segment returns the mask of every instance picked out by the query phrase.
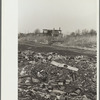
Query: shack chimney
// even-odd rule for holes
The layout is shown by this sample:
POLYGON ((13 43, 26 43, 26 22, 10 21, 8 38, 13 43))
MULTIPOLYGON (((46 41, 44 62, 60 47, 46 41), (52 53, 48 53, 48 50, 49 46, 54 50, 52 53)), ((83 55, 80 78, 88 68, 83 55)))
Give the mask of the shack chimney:
POLYGON ((59 26, 59 31, 61 35, 61 28, 59 26))

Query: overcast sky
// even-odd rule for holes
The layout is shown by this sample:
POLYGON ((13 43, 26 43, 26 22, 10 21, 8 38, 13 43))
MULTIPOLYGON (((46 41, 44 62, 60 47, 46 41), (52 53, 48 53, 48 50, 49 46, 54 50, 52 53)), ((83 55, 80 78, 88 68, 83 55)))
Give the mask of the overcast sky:
POLYGON ((79 29, 82 30, 82 29, 86 29, 90 30, 91 29, 95 29, 96 31, 97 25, 97 0, 19 0, 19 5, 18 10, 19 16, 18 14, 18 19, 19 25, 18 23, 19 31, 20 32, 34 32, 34 30, 38 28, 39 29, 42 31, 42 29, 46 28, 51 29, 56 28, 54 29, 58 29, 60 26, 64 34, 68 34, 70 32, 75 31, 79 29))

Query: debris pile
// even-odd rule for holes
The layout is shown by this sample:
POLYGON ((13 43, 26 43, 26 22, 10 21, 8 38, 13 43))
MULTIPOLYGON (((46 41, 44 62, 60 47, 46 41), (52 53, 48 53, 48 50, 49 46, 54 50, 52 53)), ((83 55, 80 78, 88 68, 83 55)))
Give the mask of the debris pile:
POLYGON ((24 50, 26 51, 19 51, 18 54, 18 100, 96 100, 96 94, 97 96, 96 89, 96 58, 91 57, 83 55, 75 56, 66 56, 68 55, 63 56, 53 52, 45 53, 42 52, 40 53, 29 50, 24 50))

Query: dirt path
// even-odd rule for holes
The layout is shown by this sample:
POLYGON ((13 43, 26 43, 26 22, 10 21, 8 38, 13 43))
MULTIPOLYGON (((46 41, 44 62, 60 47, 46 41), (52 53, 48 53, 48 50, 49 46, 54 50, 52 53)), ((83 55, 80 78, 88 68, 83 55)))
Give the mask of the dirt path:
POLYGON ((71 56, 80 55, 86 55, 94 57, 96 56, 96 52, 95 51, 87 50, 80 49, 67 47, 51 46, 43 44, 28 43, 27 43, 19 43, 18 45, 18 49, 22 51, 25 50, 29 49, 33 50, 37 52, 54 52, 58 53, 62 55, 73 55, 71 56))

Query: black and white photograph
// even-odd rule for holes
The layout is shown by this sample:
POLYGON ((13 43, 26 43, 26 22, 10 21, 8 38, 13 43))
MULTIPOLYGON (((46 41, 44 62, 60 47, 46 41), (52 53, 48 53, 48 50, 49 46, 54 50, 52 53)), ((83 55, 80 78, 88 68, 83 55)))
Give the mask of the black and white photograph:
POLYGON ((17 81, 18 87, 17 86, 18 94, 18 100, 97 100, 97 76, 98 78, 97 71, 97 44, 98 30, 97 23, 98 25, 97 19, 98 15, 97 4, 97 0, 18 0, 18 42, 18 53, 17 51, 18 58, 18 83, 17 81))

